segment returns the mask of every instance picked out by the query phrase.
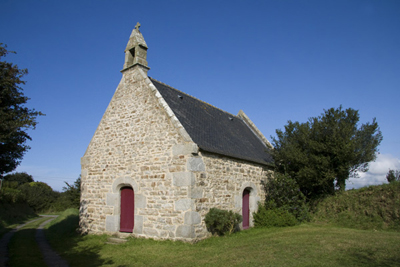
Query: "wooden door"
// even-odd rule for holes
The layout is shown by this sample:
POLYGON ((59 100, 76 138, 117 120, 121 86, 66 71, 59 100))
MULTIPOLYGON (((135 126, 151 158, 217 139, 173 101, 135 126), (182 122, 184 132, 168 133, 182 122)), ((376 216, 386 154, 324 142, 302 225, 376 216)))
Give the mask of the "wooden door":
POLYGON ((245 229, 249 228, 250 216, 249 200, 250 192, 249 190, 245 189, 243 192, 242 209, 243 224, 242 222, 243 229, 245 229))
POLYGON ((121 203, 120 224, 120 232, 127 232, 131 233, 133 232, 134 224, 134 193, 132 188, 130 187, 125 187, 121 189, 121 203))

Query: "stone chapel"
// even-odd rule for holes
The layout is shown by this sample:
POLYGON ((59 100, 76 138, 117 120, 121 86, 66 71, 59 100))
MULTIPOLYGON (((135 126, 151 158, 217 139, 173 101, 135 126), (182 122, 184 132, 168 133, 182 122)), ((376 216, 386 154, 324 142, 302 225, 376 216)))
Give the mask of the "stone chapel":
POLYGON ((90 234, 116 234, 163 239, 194 241, 210 236, 204 221, 205 216, 211 207, 234 211, 242 215, 244 219, 240 226, 244 230, 253 225, 252 213, 256 211, 258 202, 264 200, 265 194, 262 184, 266 181, 271 170, 272 157, 269 152, 272 146, 242 110, 236 116, 215 107, 148 76, 149 67, 146 59, 148 47, 139 29, 139 22, 132 32, 125 50, 125 61, 122 72, 122 78, 106 110, 82 159, 80 222, 81 231, 90 234))

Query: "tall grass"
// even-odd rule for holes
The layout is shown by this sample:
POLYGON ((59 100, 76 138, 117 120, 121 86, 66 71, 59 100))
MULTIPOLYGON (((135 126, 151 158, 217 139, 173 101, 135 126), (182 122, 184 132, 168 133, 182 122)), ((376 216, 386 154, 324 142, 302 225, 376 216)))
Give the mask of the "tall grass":
POLYGON ((313 222, 327 222, 339 226, 361 229, 390 230, 395 230, 400 231, 400 182, 389 183, 377 186, 371 186, 355 190, 349 190, 335 196, 329 197, 315 204, 313 214, 313 222))

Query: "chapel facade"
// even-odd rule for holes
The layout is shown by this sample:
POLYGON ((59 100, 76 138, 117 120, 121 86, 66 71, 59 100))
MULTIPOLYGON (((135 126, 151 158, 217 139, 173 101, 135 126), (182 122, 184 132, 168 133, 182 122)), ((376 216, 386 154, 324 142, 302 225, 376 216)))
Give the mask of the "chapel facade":
POLYGON ((81 231, 91 234, 119 234, 160 239, 182 240, 191 242, 205 238, 210 235, 205 226, 204 218, 210 208, 214 207, 239 213, 244 217, 240 228, 245 229, 253 225, 252 213, 257 210, 258 202, 264 200, 265 196, 263 185, 267 180, 271 171, 272 158, 269 151, 273 147, 246 115, 242 111, 236 116, 215 107, 148 76, 147 45, 137 25, 130 36, 125 52, 125 61, 122 72, 122 78, 106 110, 82 159, 80 223, 81 231))

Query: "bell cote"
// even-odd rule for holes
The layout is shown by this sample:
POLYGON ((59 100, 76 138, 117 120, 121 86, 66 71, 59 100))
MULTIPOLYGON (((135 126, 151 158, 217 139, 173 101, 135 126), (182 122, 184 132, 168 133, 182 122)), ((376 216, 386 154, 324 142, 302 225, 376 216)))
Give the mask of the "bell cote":
POLYGON ((125 61, 124 66, 122 71, 137 65, 141 66, 146 72, 150 69, 146 60, 147 56, 147 51, 148 47, 140 31, 139 30, 140 26, 142 25, 138 22, 132 32, 125 50, 125 61))

